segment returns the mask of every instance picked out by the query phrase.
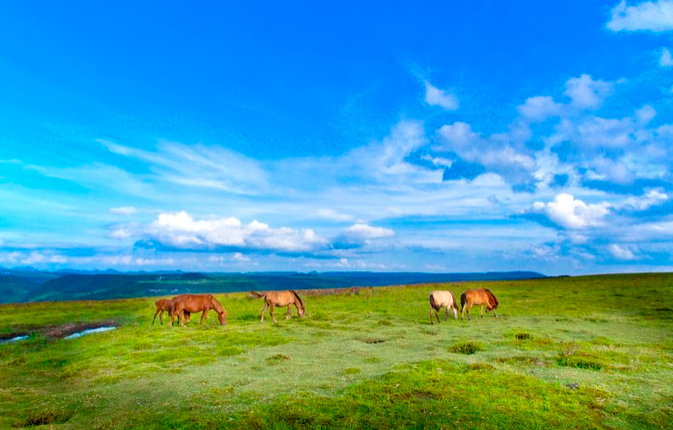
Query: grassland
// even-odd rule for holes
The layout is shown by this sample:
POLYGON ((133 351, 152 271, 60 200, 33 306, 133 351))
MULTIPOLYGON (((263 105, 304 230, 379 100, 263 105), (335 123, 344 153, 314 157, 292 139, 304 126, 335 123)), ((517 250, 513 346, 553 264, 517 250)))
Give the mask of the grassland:
POLYGON ((30 332, 29 340, 0 344, 0 428, 21 427, 67 429, 94 428, 608 428, 670 428, 673 417, 673 274, 641 274, 514 281, 371 288, 333 294, 304 292, 308 317, 260 323, 257 316, 263 304, 241 293, 218 295, 229 313, 228 326, 221 327, 212 315, 207 325, 170 328, 151 324, 154 299, 44 303, 0 306, 0 336, 30 332), (429 325, 427 294, 431 289, 448 288, 457 294, 475 285, 488 287, 500 298, 499 316, 429 325), (103 322, 120 324, 117 330, 67 340, 54 335, 65 323, 94 324, 103 322))

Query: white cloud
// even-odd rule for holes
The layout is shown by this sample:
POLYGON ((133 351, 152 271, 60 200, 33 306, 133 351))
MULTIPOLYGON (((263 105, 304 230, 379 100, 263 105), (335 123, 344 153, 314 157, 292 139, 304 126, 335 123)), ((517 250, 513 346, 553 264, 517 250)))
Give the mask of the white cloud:
POLYGON ((450 125, 444 125, 438 130, 438 134, 443 138, 446 143, 449 143, 451 149, 460 149, 473 147, 475 142, 481 137, 478 134, 473 132, 469 124, 462 122, 456 122, 450 125))
POLYGON ((517 107, 518 112, 524 117, 530 120, 538 122, 544 121, 550 117, 560 115, 563 108, 562 104, 554 102, 553 97, 543 96, 537 96, 535 97, 531 97, 526 100, 524 104, 517 107))
POLYGON ((133 237, 135 233, 132 229, 121 227, 113 230, 109 235, 111 238, 123 240, 133 237))
POLYGON ((623 0, 611 10, 611 18, 606 27, 613 31, 646 31, 661 32, 673 30, 673 1, 668 0, 652 1, 645 1, 633 6, 627 6, 626 0, 623 0))
POLYGON ((665 67, 669 67, 673 66, 673 58, 670 52, 667 48, 663 48, 661 56, 659 62, 660 66, 665 67))
POLYGON ((646 125, 656 116, 657 112, 651 105, 646 105, 636 111, 634 116, 638 124, 646 125))
POLYGON ((68 262, 68 259, 63 255, 39 252, 35 251, 36 252, 31 252, 28 256, 24 256, 22 260, 21 259, 21 264, 27 265, 40 264, 45 264, 49 263, 54 264, 64 264, 68 262))
POLYGON ((536 167, 535 159, 524 150, 515 149, 516 139, 507 133, 495 134, 483 139, 479 134, 473 132, 470 125, 462 122, 457 122, 451 125, 444 125, 437 131, 442 143, 433 149, 437 150, 454 152, 461 159, 469 163, 477 164, 498 175, 510 183, 517 185, 529 183, 533 180, 532 174, 536 167))
POLYGON ((601 107, 604 100, 614 93, 615 83, 598 80, 593 80, 590 75, 584 74, 577 78, 570 78, 566 83, 566 89, 563 93, 571 99, 570 105, 583 109, 595 110, 601 107))
POLYGON ((645 210, 651 207, 660 205, 667 201, 670 197, 665 193, 661 192, 661 190, 654 189, 648 191, 644 196, 638 197, 630 197, 625 200, 624 206, 629 206, 637 210, 645 210))
POLYGON ((425 85, 426 89, 425 98, 426 103, 432 106, 440 106, 446 110, 453 111, 457 110, 459 106, 459 101, 457 97, 452 93, 448 93, 444 90, 439 89, 430 84, 430 81, 424 80, 425 85))
POLYGON ((349 227, 344 230, 344 234, 347 238, 351 239, 360 240, 369 240, 390 237, 394 235, 394 231, 389 229, 378 227, 376 227, 365 224, 360 223, 349 227))
POLYGON ((326 241, 310 229, 297 230, 289 228, 272 228, 268 225, 255 220, 246 225, 235 217, 196 220, 186 212, 182 211, 177 213, 168 213, 160 214, 157 219, 141 232, 150 238, 163 244, 187 249, 194 248, 235 247, 263 250, 295 252, 312 251, 326 244, 326 241))
POLYGON ((609 213, 610 204, 606 203, 596 204, 587 204, 580 200, 575 199, 573 195, 563 193, 556 196, 553 202, 546 203, 540 202, 536 202, 533 208, 535 212, 545 214, 550 221, 562 227, 572 230, 579 230, 604 225, 605 218, 609 213))
POLYGON ((137 209, 134 207, 130 207, 126 206, 128 207, 120 207, 110 208, 109 211, 111 214, 126 215, 131 215, 136 213, 137 209))
POLYGON ((400 182, 406 184, 418 182, 438 182, 441 178, 441 173, 430 172, 425 169, 410 163, 406 159, 411 153, 427 144, 427 140, 422 121, 404 120, 393 126, 389 135, 379 142, 374 142, 362 147, 354 149, 338 160, 329 160, 331 166, 324 166, 328 168, 339 168, 333 173, 340 175, 347 173, 351 175, 356 175, 365 182, 373 180, 385 182, 387 184, 400 182))

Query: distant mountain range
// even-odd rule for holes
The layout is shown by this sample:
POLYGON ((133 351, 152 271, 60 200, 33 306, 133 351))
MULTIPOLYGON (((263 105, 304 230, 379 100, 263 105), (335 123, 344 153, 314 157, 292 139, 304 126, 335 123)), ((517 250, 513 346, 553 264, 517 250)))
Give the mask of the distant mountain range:
POLYGON ((0 268, 0 303, 8 303, 38 301, 95 300, 169 295, 200 292, 223 293, 253 290, 312 289, 339 288, 446 282, 512 280, 542 278, 547 277, 539 273, 522 271, 508 272, 465 273, 363 272, 313 272, 309 273, 283 272, 223 273, 197 273, 178 271, 144 272, 92 271, 62 270, 55 272, 40 271, 30 267, 12 268, 0 268))

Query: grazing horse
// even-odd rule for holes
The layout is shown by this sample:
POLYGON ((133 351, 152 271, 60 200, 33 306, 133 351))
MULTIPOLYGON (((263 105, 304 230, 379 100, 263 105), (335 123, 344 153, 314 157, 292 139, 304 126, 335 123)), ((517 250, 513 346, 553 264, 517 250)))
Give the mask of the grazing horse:
POLYGON ((429 297, 430 309, 430 317, 431 325, 433 325, 433 309, 438 322, 441 323, 438 314, 443 306, 445 309, 445 320, 448 320, 448 316, 449 308, 451 308, 455 319, 457 319, 458 305, 452 292, 447 290, 443 291, 438 290, 430 293, 429 297))
MULTIPOLYGON (((155 302, 156 308, 152 324, 154 324, 158 314, 160 319, 161 324, 163 324, 163 315, 166 311, 170 317, 173 306, 173 299, 160 299, 155 302)), ((190 322, 190 313, 187 311, 184 312, 185 318, 185 322, 190 322)))
POLYGON ((461 302, 462 310, 461 319, 464 319, 465 311, 467 310, 468 319, 471 319, 469 313, 471 308, 475 304, 480 306, 481 317, 484 317, 484 306, 486 306, 486 312, 493 310, 494 316, 497 317, 496 310, 499 304, 497 299, 490 290, 481 288, 483 289, 471 289, 464 292, 461 296, 461 302))
POLYGON ((288 290, 286 291, 273 291, 262 294, 252 291, 251 292, 256 298, 264 298, 265 304, 261 314, 261 321, 264 321, 264 313, 268 307, 269 308, 269 312, 274 322, 277 322, 274 313, 274 309, 276 306, 281 307, 288 307, 286 319, 291 319, 291 305, 295 305, 299 317, 303 317, 305 313, 305 308, 303 302, 295 290, 288 290))
POLYGON ((183 294, 173 298, 173 308, 170 313, 171 317, 170 321, 168 325, 171 326, 176 316, 178 317, 181 326, 184 326, 185 319, 189 313, 203 312, 199 324, 201 324, 207 317, 208 311, 212 309, 218 314, 218 318, 221 325, 226 325, 227 313, 224 307, 215 298, 212 294, 183 294))

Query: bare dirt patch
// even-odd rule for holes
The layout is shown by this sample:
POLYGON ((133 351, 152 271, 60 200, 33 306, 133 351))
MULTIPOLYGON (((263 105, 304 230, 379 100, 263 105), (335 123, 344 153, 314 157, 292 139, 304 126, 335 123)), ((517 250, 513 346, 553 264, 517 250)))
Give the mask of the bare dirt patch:
POLYGON ((86 330, 95 329, 103 327, 120 327, 119 323, 115 321, 105 321, 103 322, 79 323, 68 323, 60 325, 44 327, 41 331, 48 339, 61 339, 73 334, 86 330))

